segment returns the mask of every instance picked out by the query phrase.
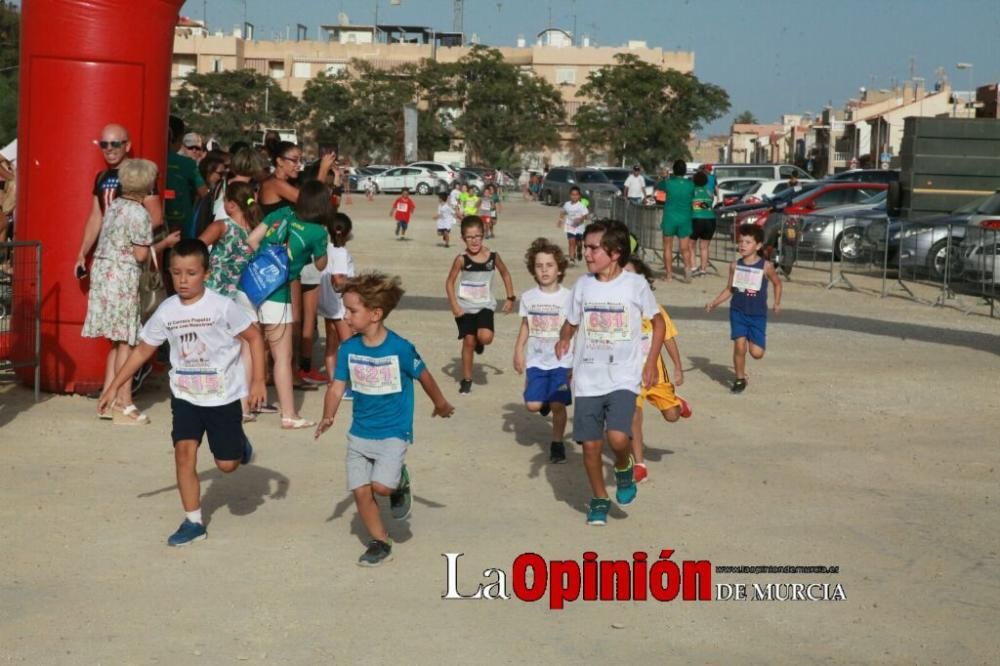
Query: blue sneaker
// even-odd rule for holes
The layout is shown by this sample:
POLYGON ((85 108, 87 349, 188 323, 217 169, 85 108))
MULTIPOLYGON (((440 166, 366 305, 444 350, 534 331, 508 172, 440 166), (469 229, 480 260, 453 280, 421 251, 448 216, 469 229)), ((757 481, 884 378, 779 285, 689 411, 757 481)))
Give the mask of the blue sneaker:
POLYGON ((607 517, 610 507, 610 500, 607 498, 593 498, 591 499, 587 518, 587 524, 593 526, 602 526, 607 524, 607 517))
POLYGON ((353 389, 349 386, 345 391, 345 392, 342 398, 343 401, 353 401, 354 397, 353 389))
POLYGON ((249 464, 252 460, 254 451, 252 446, 248 439, 245 437, 243 454, 239 464, 244 465, 249 464))
POLYGON ((399 485, 397 489, 390 494, 390 505, 392 517, 397 520, 404 520, 410 515, 412 502, 412 496, 408 471, 405 465, 403 465, 399 485))
POLYGON ((175 547, 184 546, 196 541, 207 538, 207 531, 204 525, 192 522, 187 519, 185 519, 176 532, 169 537, 167 542, 169 546, 175 547))
POLYGON ((616 494, 616 499, 619 504, 623 506, 628 505, 634 502, 637 496, 637 486, 634 479, 634 466, 632 457, 630 455, 628 465, 626 469, 622 470, 615 468, 615 474, 617 487, 616 494))

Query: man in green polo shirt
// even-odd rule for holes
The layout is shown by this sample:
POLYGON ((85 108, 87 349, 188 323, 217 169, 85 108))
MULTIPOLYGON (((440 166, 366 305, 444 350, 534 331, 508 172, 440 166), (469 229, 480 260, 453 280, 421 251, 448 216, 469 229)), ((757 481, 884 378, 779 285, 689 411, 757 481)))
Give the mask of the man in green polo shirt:
POLYGON ((673 277, 673 236, 680 236, 680 245, 686 280, 690 279, 692 260, 691 242, 692 226, 692 211, 694 187, 693 183, 685 177, 687 169, 685 160, 676 160, 673 165, 671 176, 657 184, 656 189, 663 191, 666 195, 661 224, 663 239, 663 253, 665 268, 665 280, 670 281, 673 277))

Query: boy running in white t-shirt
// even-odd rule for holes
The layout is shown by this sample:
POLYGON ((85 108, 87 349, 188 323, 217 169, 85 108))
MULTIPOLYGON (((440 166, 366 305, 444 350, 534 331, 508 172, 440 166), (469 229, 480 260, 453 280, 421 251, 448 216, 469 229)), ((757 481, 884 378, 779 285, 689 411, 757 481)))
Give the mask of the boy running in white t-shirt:
POLYGON ((585 226, 590 217, 590 211, 581 198, 581 191, 579 187, 574 186, 570 188, 570 200, 564 203, 556 227, 564 227, 567 237, 569 261, 574 264, 583 258, 583 237, 585 226))
POLYGON ((519 311, 522 321, 515 345, 514 368, 519 375, 527 371, 524 395, 525 405, 528 411, 541 413, 545 417, 551 410, 553 427, 549 462, 557 464, 566 462, 564 439, 567 420, 566 406, 571 405, 570 380, 572 365, 572 354, 556 359, 554 346, 570 306, 571 291, 561 285, 568 263, 560 248, 545 238, 538 238, 532 243, 525 256, 527 268, 534 278, 538 286, 522 294, 519 311))
POLYGON ((249 395, 250 409, 263 405, 266 393, 263 337, 249 315, 236 302, 204 287, 209 265, 209 250, 199 239, 184 239, 172 249, 170 269, 175 295, 165 300, 146 323, 140 335, 140 342, 99 400, 99 412, 108 407, 118 388, 152 357, 164 342, 169 342, 171 403, 173 419, 172 432, 178 487, 186 517, 178 530, 167 539, 170 546, 183 546, 207 536, 201 512, 199 480, 196 467, 198 449, 206 433, 217 468, 226 474, 251 461, 253 450, 243 431, 240 399, 249 395), (251 385, 248 391, 244 369, 240 357, 241 339, 249 343, 253 367, 251 385))
POLYGON ((588 274, 578 279, 572 293, 571 307, 556 347, 556 356, 561 359, 569 354, 572 339, 575 333, 573 390, 576 400, 574 415, 574 439, 582 443, 586 470, 593 492, 587 519, 589 525, 606 525, 610 503, 604 483, 602 451, 605 434, 615 457, 616 499, 621 506, 631 504, 637 496, 630 442, 633 414, 641 386, 653 386, 657 376, 657 362, 665 331, 664 321, 648 284, 641 276, 623 270, 631 249, 628 231, 623 222, 592 222, 584 232, 584 251, 588 274), (651 319, 653 330, 649 354, 642 354, 642 318, 651 319))

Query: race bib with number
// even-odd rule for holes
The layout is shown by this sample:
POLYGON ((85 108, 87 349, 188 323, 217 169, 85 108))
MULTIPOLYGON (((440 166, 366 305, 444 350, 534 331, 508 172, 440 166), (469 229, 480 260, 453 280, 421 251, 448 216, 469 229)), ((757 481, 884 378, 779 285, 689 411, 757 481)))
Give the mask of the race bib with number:
POLYGON ((560 314, 559 307, 555 305, 534 305, 529 308, 527 318, 529 329, 529 336, 535 338, 558 339, 562 322, 562 318, 560 314))
POLYGON ((397 203, 396 208, 397 212, 404 213, 404 214, 408 212, 408 205, 405 203, 397 203))
POLYGON ((398 356, 370 357, 351 353, 348 357, 352 389, 365 395, 383 395, 402 392, 401 376, 398 356))
POLYGON ((732 286, 739 291, 759 292, 761 288, 764 272, 762 268, 757 268, 737 265, 735 269, 732 286))
POLYGON ((632 335, 628 308, 622 303, 585 303, 583 310, 583 319, 588 341, 605 343, 622 342, 630 340, 632 335))
POLYGON ((488 282, 459 281, 458 297, 470 303, 488 303, 491 299, 488 282))
POLYGON ((224 373, 214 368, 176 368, 174 372, 174 380, 176 388, 180 391, 196 398, 215 397, 221 397, 225 395, 225 388, 224 373))

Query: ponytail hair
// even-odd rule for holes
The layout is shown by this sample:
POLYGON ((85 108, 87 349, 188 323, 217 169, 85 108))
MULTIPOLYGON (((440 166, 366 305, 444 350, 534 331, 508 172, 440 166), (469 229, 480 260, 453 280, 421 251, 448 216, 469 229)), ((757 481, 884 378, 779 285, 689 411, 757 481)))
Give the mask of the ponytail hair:
POLYGON ((345 246, 351 235, 353 226, 351 218, 344 213, 336 212, 327 226, 331 241, 335 247, 341 247, 345 246))
POLYGON ((263 212, 256 200, 256 195, 252 186, 248 183, 240 181, 235 181, 227 185, 225 195, 225 199, 234 203, 238 206, 251 230, 255 228, 263 219, 263 212))

